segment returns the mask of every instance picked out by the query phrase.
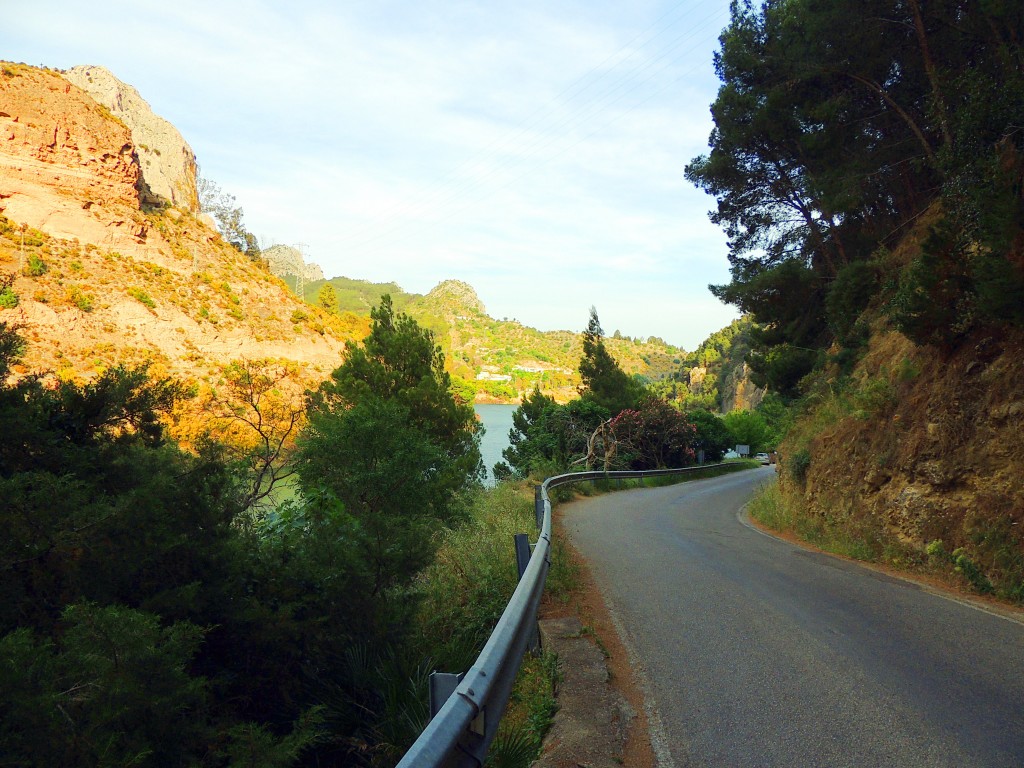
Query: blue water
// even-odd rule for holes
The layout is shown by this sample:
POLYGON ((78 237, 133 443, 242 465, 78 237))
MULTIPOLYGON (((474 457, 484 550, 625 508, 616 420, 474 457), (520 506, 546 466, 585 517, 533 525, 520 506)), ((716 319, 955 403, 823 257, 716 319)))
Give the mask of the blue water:
POLYGON ((508 434, 512 426, 512 415, 518 406, 512 405, 475 404, 474 409, 486 430, 481 441, 481 451, 487 474, 485 484, 493 485, 494 481, 492 469, 495 463, 502 461, 502 451, 509 445, 508 434))

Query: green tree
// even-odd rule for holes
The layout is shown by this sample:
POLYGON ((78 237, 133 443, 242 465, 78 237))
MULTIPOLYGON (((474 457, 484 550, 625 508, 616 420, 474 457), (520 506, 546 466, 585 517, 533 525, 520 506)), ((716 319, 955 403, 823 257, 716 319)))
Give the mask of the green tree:
POLYGON ((772 437, 771 432, 763 416, 755 411, 737 410, 725 415, 723 420, 731 435, 735 444, 749 445, 751 452, 763 451, 774 446, 768 444, 772 437))
POLYGON ((188 666, 195 658, 204 634, 200 628, 185 621, 162 627, 158 616, 118 606, 100 607, 89 603, 68 605, 61 614, 61 631, 56 641, 40 638, 24 627, 0 639, 0 749, 11 764, 98 766, 113 765, 149 765, 192 762, 197 756, 196 748, 207 736, 205 723, 195 715, 209 702, 203 679, 188 675, 188 666))
POLYGON ((321 287, 317 297, 317 304, 330 313, 337 313, 338 309, 338 300, 337 293, 333 285, 329 281, 321 287))
POLYGON ((175 382, 149 379, 145 369, 113 367, 85 387, 64 381, 50 387, 33 375, 10 383, 4 375, 25 348, 15 329, 0 322, 0 523, 5 533, 0 542, 0 754, 16 758, 14 764, 132 765, 201 764, 236 742, 235 729, 271 727, 262 746, 271 751, 284 743, 308 745, 315 735, 308 719, 323 692, 310 688, 314 670, 343 679, 333 658, 346 628, 337 611, 338 552, 333 552, 331 574, 304 567, 296 575, 287 565, 298 560, 307 566, 306 547, 291 546, 283 559, 255 538, 243 511, 243 484, 215 444, 202 445, 198 455, 186 454, 165 438, 159 421, 183 391, 175 382), (330 642, 316 643, 321 632, 330 642))
POLYGON ((394 616, 394 610, 383 611, 384 606, 402 602, 394 588, 406 586, 432 555, 438 528, 458 522, 464 509, 462 493, 478 485, 482 472, 477 419, 471 406, 454 400, 443 356, 432 334, 403 313, 396 316, 388 296, 372 311, 372 330, 361 346, 349 345, 344 363, 310 397, 309 422, 299 439, 297 469, 304 494, 323 513, 338 516, 353 546, 354 578, 371 597, 378 598, 371 631, 378 639, 400 624, 381 615, 394 616))
POLYGON ((558 406, 553 399, 543 394, 537 386, 522 402, 520 406, 513 412, 513 425, 508 434, 509 446, 503 450, 502 455, 507 464, 495 466, 495 476, 500 479, 510 474, 509 467, 521 476, 527 476, 534 465, 540 460, 550 460, 557 454, 555 434, 541 429, 541 422, 551 414, 558 406))
POLYGON ((589 438, 597 427, 609 418, 609 412, 591 399, 581 398, 562 406, 535 389, 513 413, 513 426, 509 433, 510 446, 503 451, 504 461, 496 465, 495 476, 500 479, 514 474, 519 477, 527 477, 533 474, 553 474, 564 471, 587 455, 589 438))
POLYGON ((479 449, 479 426, 471 404, 460 402, 453 398, 451 380, 444 366, 444 355, 433 334, 404 313, 395 314, 389 295, 384 295, 378 307, 371 311, 372 324, 370 333, 361 345, 348 344, 345 361, 310 398, 311 416, 325 412, 337 413, 358 402, 373 397, 396 402, 408 411, 411 426, 423 432, 440 450, 444 460, 432 482, 451 493, 473 486, 484 475, 479 449))
POLYGON ((696 432, 694 440, 696 450, 704 450, 706 461, 719 461, 725 452, 734 445, 732 435, 722 418, 706 410, 698 409, 685 412, 687 420, 694 425, 696 432))
POLYGON ((598 318, 596 308, 591 307, 588 325, 583 335, 583 354, 579 364, 581 383, 579 390, 582 397, 591 400, 613 415, 624 409, 632 407, 636 403, 643 392, 643 388, 622 370, 607 350, 604 343, 604 334, 598 318))
POLYGON ((1024 19, 1015 3, 964 4, 953 0, 886 0, 756 3, 736 1, 714 65, 723 84, 711 109, 715 122, 710 153, 691 161, 686 177, 718 199, 712 218, 729 234, 731 282, 711 289, 720 298, 753 315, 764 331, 752 337, 752 365, 763 382, 790 397, 800 393, 799 380, 826 357, 813 351, 827 348, 836 336, 849 350, 858 347, 862 333, 856 317, 875 293, 896 287, 891 309, 897 325, 918 343, 957 344, 975 325, 1024 324, 1024 271, 1020 259, 1024 205, 1018 192, 1024 176, 1024 139, 1017 128, 1024 105, 1024 19), (878 276, 854 265, 869 262, 880 245, 891 248, 921 214, 941 199, 941 220, 916 261, 903 274, 878 276))

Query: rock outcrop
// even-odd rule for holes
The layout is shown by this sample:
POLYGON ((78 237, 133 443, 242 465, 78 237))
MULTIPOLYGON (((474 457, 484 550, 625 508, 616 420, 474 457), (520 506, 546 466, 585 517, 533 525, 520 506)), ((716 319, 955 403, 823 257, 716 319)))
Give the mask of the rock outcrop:
POLYGON ((139 240, 146 234, 125 213, 139 208, 137 185, 141 176, 130 131, 89 96, 56 73, 16 64, 1 64, 0 69, 0 214, 58 237, 87 239, 93 242, 117 244, 126 236, 139 240))
POLYGON ((178 130, 169 122, 156 114, 135 88, 120 81, 107 68, 96 66, 76 66, 62 74, 66 79, 86 92, 118 118, 128 127, 137 153, 141 172, 140 195, 143 203, 152 204, 166 203, 193 212, 199 209, 196 180, 197 169, 195 155, 178 130))
POLYGON ((757 387, 751 380, 749 366, 745 362, 730 370, 722 369, 719 387, 722 413, 728 413, 734 410, 744 410, 753 411, 762 401, 766 393, 765 389, 757 387))
POLYGON ((435 305, 458 316, 473 314, 486 315, 486 308, 471 285, 462 281, 456 280, 445 280, 433 288, 427 295, 427 299, 431 300, 435 305))
POLYGON ((228 244, 197 215, 180 207, 142 209, 140 197, 141 170, 130 130, 120 118, 57 72, 23 65, 0 63, 0 277, 11 281, 10 290, 17 302, 0 307, 0 321, 21 325, 28 345, 18 375, 41 370, 66 379, 90 380, 109 367, 122 363, 150 362, 159 373, 197 382, 217 381, 225 366, 236 360, 275 360, 297 371, 303 386, 316 385, 341 359, 344 342, 366 334, 361 323, 349 323, 305 305, 259 264, 228 244))
POLYGON ((296 248, 285 245, 278 244, 269 247, 261 253, 262 257, 267 260, 270 270, 274 275, 281 276, 287 275, 302 276, 304 280, 311 281, 324 279, 324 274, 320 266, 311 262, 306 264, 301 252, 296 248))

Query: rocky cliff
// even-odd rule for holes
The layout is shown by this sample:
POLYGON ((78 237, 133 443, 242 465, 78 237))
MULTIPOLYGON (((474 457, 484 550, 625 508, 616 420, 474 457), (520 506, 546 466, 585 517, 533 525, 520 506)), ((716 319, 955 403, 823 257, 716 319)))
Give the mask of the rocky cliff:
POLYGON ((129 128, 87 94, 52 71, 5 63, 0 65, 0 214, 59 238, 73 238, 114 247, 145 242, 147 227, 131 216, 139 207, 138 186, 141 174, 129 128))
POLYGON ((279 279, 229 245, 192 210, 188 199, 179 207, 142 208, 139 185, 142 172, 130 129, 112 112, 57 73, 20 65, 0 65, 0 278, 14 280, 0 309, 0 321, 21 325, 29 347, 21 373, 40 369, 58 376, 87 380, 118 362, 150 361, 158 372, 194 381, 199 387, 216 385, 226 364, 239 360, 275 359, 300 371, 306 384, 321 378, 340 363, 344 341, 366 334, 365 324, 329 316, 300 302, 279 279))
POLYGON ((753 411, 762 402, 766 393, 765 389, 757 387, 750 378, 751 372, 746 362, 742 362, 728 370, 723 370, 720 385, 720 409, 723 414, 736 410, 744 410, 753 411))
POLYGON ((167 204, 190 211, 197 211, 199 206, 196 182, 197 165, 194 153, 177 129, 169 122, 156 114, 135 88, 120 81, 107 68, 96 66, 76 66, 62 74, 66 79, 86 92, 123 122, 131 132, 141 171, 140 194, 142 202, 148 204, 167 204))

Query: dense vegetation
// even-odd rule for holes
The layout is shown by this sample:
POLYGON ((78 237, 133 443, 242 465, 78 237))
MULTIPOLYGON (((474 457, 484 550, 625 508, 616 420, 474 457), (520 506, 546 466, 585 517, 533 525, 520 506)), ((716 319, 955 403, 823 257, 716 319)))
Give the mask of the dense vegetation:
MULTIPOLYGON (((252 490, 283 476, 259 475, 262 466, 207 438, 187 453, 168 439, 163 422, 187 388, 144 367, 112 367, 88 384, 33 375, 7 379, 25 347, 17 328, 0 322, 0 523, 6 531, 0 549, 0 754, 4 765, 162 765, 259 766, 392 764, 423 726, 426 714, 425 674, 439 664, 466 664, 506 603, 516 581, 513 554, 482 556, 532 520, 531 502, 512 486, 484 495, 479 486, 479 449, 472 409, 453 400, 433 336, 385 302, 374 312, 372 333, 309 399, 308 418, 292 461, 301 493, 271 505, 252 490), (455 582, 441 562, 460 562, 468 580, 455 582)), ((550 663, 531 662, 532 699, 541 713, 551 710, 550 663)), ((543 718, 532 717, 513 741, 538 745, 543 718)), ((242 386, 254 379, 252 370, 235 375, 242 386)))
POLYGON ((1024 136, 1019 125, 1024 109, 1024 7, 1018 2, 884 0, 824 2, 817 0, 770 0, 758 8, 751 2, 734 2, 715 62, 722 85, 712 109, 715 122, 710 153, 692 161, 686 176, 719 200, 712 219, 724 227, 730 238, 731 283, 711 288, 722 300, 737 305, 757 322, 750 359, 757 382, 788 398, 799 396, 803 377, 827 359, 823 351, 837 342, 839 363, 848 366, 866 341, 867 327, 857 319, 869 302, 882 307, 899 329, 916 342, 950 350, 975 329, 1020 326, 1024 320, 1024 196, 1024 136), (931 234, 908 263, 894 263, 886 255, 920 216, 929 219, 931 234))
MULTIPOLYGON (((536 388, 514 412, 508 447, 503 453, 504 460, 493 468, 497 478, 554 474, 577 468, 630 469, 639 470, 686 466, 695 462, 702 451, 706 460, 717 461, 736 443, 751 445, 754 452, 774 447, 784 420, 784 409, 766 407, 763 412, 737 411, 722 417, 680 397, 671 398, 665 385, 645 386, 641 379, 627 375, 609 354, 596 310, 592 308, 588 325, 583 335, 583 355, 578 366, 581 376, 578 399, 562 405, 536 388)), ((778 402, 769 399, 769 407, 778 402)))
POLYGON ((942 575, 970 589, 1018 601, 1024 600, 1024 491, 1020 482, 1024 456, 1017 439, 1022 423, 1017 400, 1024 335, 1024 11, 1022 3, 900 0, 770 0, 761 4, 735 2, 715 62, 722 84, 712 110, 715 121, 709 153, 688 165, 687 176, 718 199, 712 217, 730 237, 731 282, 711 290, 755 319, 748 358, 756 380, 776 394, 768 410, 795 403, 798 414, 782 443, 781 483, 754 507, 763 520, 845 554, 942 575))
MULTIPOLYGON (((312 281, 305 286, 306 301, 339 316, 366 315, 385 293, 390 296, 395 310, 406 312, 422 326, 433 332, 447 355, 447 365, 456 387, 466 397, 482 396, 502 402, 513 402, 537 387, 562 401, 574 397, 580 382, 577 366, 582 354, 583 335, 568 331, 541 331, 524 325, 513 318, 491 319, 471 287, 458 281, 444 281, 425 295, 404 293, 395 283, 377 283, 334 276, 328 281, 312 281)), ((630 338, 616 331, 605 342, 606 348, 629 375, 641 375, 646 382, 668 379, 681 363, 682 350, 656 337, 630 338)), ((289 285, 294 287, 294 280, 286 276, 289 285)))

